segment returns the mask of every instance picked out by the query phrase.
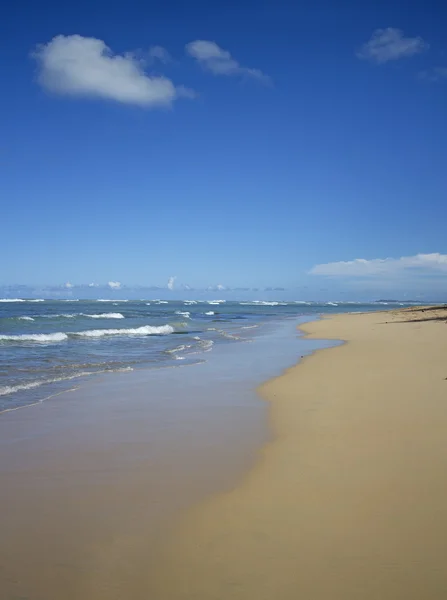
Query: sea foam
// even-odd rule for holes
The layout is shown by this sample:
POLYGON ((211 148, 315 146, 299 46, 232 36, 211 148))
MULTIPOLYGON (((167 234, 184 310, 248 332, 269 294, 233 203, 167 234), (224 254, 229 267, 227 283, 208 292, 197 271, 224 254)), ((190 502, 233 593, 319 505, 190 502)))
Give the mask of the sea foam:
POLYGON ((81 313, 81 315, 86 317, 98 319, 121 319, 126 318, 120 313, 109 313, 93 314, 89 314, 81 313))
POLYGON ((24 334, 0 335, 0 341, 9 342, 29 342, 50 343, 61 342, 71 338, 85 337, 90 338, 98 338, 106 336, 126 336, 167 335, 175 332, 174 328, 170 325, 154 326, 147 325, 142 327, 125 329, 95 329, 76 332, 58 332, 46 334, 24 334))
POLYGON ((174 329, 171 325, 153 326, 148 325, 136 328, 122 329, 99 329, 68 333, 70 336, 77 337, 99 337, 119 335, 129 336, 140 335, 166 335, 174 333, 174 329))
POLYGON ((0 396, 3 396, 15 393, 20 391, 24 391, 37 388, 43 385, 61 382, 71 380, 82 377, 109 372, 120 372, 133 371, 132 367, 124 367, 116 369, 105 369, 97 371, 82 371, 71 375, 43 380, 39 380, 27 383, 15 385, 16 386, 0 386, 0 396))
POLYGON ((4 341, 6 342, 10 341, 15 342, 36 342, 45 343, 60 342, 66 340, 68 337, 66 333, 60 332, 45 334, 20 334, 4 335, 0 335, 0 341, 4 341))

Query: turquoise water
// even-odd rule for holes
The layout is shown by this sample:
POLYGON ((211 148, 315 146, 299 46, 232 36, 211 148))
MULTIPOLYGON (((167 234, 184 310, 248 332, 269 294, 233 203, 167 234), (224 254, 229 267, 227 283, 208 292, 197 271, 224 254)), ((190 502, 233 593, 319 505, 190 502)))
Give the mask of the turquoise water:
POLYGON ((263 330, 266 325, 297 317, 339 312, 368 311, 386 308, 385 303, 362 304, 353 303, 269 302, 264 301, 240 302, 217 300, 210 301, 118 300, 37 300, 3 299, 0 303, 0 411, 32 404, 71 387, 79 380, 101 373, 119 372, 141 369, 193 365, 207 360, 208 353, 220 345, 228 345, 253 341, 263 330))

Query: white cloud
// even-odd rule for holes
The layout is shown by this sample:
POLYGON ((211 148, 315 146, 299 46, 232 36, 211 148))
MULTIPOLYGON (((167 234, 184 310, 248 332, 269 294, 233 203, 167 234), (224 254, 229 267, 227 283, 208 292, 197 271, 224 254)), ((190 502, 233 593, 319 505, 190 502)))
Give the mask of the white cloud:
POLYGON ((120 282, 116 281, 110 281, 109 280, 108 285, 111 289, 120 289, 122 284, 120 282))
MULTIPOLYGON (((97 97, 148 108, 164 106, 170 106, 178 96, 186 96, 184 87, 176 88, 171 80, 162 76, 150 76, 144 70, 144 62, 129 53, 121 55, 113 53, 109 47, 100 39, 83 37, 79 35, 64 36, 59 34, 46 44, 39 45, 33 55, 39 64, 38 81, 42 87, 56 94, 84 97, 97 97)), ((160 47, 154 52, 161 56, 160 47)))
POLYGON ((270 78, 258 69, 243 67, 233 58, 229 52, 221 48, 214 41, 197 40, 187 44, 185 48, 187 53, 198 61, 202 67, 216 75, 224 75, 231 76, 236 75, 252 77, 266 83, 270 82, 270 78))
POLYGON ((388 275, 394 276, 404 274, 419 275, 447 273, 447 254, 432 253, 430 254, 418 254, 414 256, 396 258, 376 259, 367 260, 365 259, 355 259, 351 261, 342 261, 316 265, 310 270, 310 274, 328 276, 355 277, 366 277, 388 275))
POLYGON ((88 287, 97 287, 100 285, 95 283, 91 282, 93 283, 88 284, 88 287))
POLYGON ((222 291, 226 289, 224 285, 220 284, 219 283, 216 287, 217 291, 222 291))
POLYGON ((356 54, 358 58, 372 61, 380 64, 399 59, 413 56, 426 50, 429 46, 420 36, 412 37, 404 37, 402 30, 390 27, 383 29, 376 29, 373 33, 369 41, 364 44, 356 54))
POLYGON ((171 276, 168 280, 167 287, 169 290, 173 290, 176 278, 175 276, 171 276))
POLYGON ((70 289, 74 287, 73 284, 69 283, 71 282, 66 282, 68 283, 65 283, 64 287, 68 289, 70 289))

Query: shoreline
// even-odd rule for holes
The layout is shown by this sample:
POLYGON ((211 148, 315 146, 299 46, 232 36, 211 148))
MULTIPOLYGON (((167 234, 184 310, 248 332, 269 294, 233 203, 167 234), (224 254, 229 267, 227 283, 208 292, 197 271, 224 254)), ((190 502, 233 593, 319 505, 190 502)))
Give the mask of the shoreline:
POLYGON ((447 484, 444 477, 447 470, 447 368, 444 361, 447 351, 447 308, 429 307, 331 316, 299 326, 309 340, 345 340, 339 346, 317 351, 258 388, 259 395, 270 402, 269 415, 274 438, 264 446, 256 464, 241 484, 194 507, 180 524, 175 527, 156 564, 150 584, 152 597, 162 600, 260 600, 305 598, 311 600, 440 600, 447 595, 447 484))
POLYGON ((0 527, 3 533, 0 548, 0 597, 31 597, 35 600, 120 600, 124 597, 147 600, 147 574, 157 559, 157 548, 163 543, 173 523, 179 521, 189 508, 218 492, 238 485, 256 462, 259 450, 270 440, 267 404, 254 392, 258 382, 281 371, 303 354, 322 344, 306 342, 296 335, 297 320, 275 323, 251 344, 221 345, 208 355, 210 359, 190 369, 148 369, 90 379, 81 387, 36 405, 2 414, 0 420, 0 527))

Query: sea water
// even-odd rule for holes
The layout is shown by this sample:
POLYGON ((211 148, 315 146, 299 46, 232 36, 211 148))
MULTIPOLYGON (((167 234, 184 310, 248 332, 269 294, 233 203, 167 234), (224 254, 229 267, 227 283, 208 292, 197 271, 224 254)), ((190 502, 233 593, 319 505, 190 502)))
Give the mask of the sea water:
POLYGON ((218 346, 251 342, 261 335, 265 326, 302 316, 315 316, 328 313, 379 310, 387 307, 377 303, 368 304, 328 302, 324 303, 293 301, 246 301, 242 302, 219 300, 200 301, 188 300, 170 301, 157 299, 135 300, 62 300, 28 299, 0 299, 0 412, 33 404, 71 387, 80 380, 100 374, 153 368, 191 366, 207 360, 207 354, 218 346))

